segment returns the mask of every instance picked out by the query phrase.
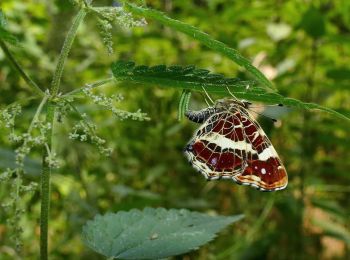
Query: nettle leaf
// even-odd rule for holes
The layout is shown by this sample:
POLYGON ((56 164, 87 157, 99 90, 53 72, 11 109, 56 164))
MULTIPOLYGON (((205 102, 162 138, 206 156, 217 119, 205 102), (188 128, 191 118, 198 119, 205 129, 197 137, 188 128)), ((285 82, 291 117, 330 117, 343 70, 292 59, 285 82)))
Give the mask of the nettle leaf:
POLYGON ((163 208, 146 208, 142 211, 138 210, 132 210, 128 212, 122 211, 115 213, 109 213, 103 216, 97 215, 92 221, 88 221, 83 228, 83 239, 85 244, 95 251, 107 257, 121 259, 158 259, 168 257, 185 253, 195 249, 213 239, 218 232, 227 226, 241 219, 243 215, 231 216, 212 216, 201 213, 188 211, 183 209, 179 210, 173 209, 167 210, 163 208))
POLYGON ((212 37, 205 33, 201 31, 197 28, 190 25, 177 20, 171 18, 167 16, 163 13, 155 10, 142 7, 126 2, 125 5, 126 9, 135 14, 158 21, 160 23, 183 33, 207 46, 209 48, 224 55, 229 58, 237 64, 243 67, 252 74, 259 83, 271 90, 275 90, 271 82, 266 78, 264 74, 251 64, 251 62, 243 56, 236 50, 229 47, 225 44, 212 38, 212 37))
POLYGON ((271 92, 262 87, 258 86, 254 81, 243 81, 237 78, 227 78, 220 74, 214 74, 207 70, 203 69, 198 69, 193 66, 171 66, 159 65, 151 67, 142 65, 137 67, 134 62, 122 61, 118 61, 112 64, 112 71, 116 80, 120 82, 124 82, 147 85, 154 85, 164 87, 169 87, 203 92, 204 90, 210 93, 216 93, 224 95, 228 95, 228 88, 239 99, 262 102, 272 104, 283 104, 287 106, 294 107, 301 109, 316 110, 324 111, 343 119, 350 120, 350 118, 332 109, 313 103, 306 103, 296 99, 285 97, 275 92, 271 92))
POLYGON ((216 74, 212 73, 208 70, 202 69, 197 69, 192 65, 183 67, 178 65, 172 66, 159 65, 150 67, 144 65, 136 66, 134 62, 120 61, 113 63, 112 70, 114 77, 119 81, 123 81, 132 82, 140 84, 151 84, 168 87, 173 87, 183 89, 199 91, 203 91, 204 87, 208 92, 227 92, 226 87, 237 87, 243 91, 248 86, 254 85, 255 81, 243 81, 237 78, 227 78, 220 74, 216 74))

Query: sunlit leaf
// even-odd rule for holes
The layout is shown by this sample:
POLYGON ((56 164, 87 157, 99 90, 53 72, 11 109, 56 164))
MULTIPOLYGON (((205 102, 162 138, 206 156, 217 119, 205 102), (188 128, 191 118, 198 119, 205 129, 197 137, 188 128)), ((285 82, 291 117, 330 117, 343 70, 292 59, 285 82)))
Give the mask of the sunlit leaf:
POLYGON ((146 208, 142 211, 138 210, 132 210, 128 212, 122 211, 115 213, 110 213, 103 216, 97 215, 94 220, 88 222, 83 228, 83 239, 86 245, 95 251, 105 256, 120 259, 158 259, 185 253, 195 249, 213 239, 218 232, 227 226, 241 219, 243 215, 233 216, 212 216, 205 214, 181 209, 181 210, 157 208, 146 208))

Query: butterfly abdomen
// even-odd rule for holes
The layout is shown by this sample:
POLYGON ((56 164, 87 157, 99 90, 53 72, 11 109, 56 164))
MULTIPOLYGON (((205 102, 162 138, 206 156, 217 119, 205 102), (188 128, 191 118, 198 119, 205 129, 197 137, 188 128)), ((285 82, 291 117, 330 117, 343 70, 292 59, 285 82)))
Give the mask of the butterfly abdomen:
POLYGON ((216 108, 210 107, 208 108, 206 108, 199 111, 191 111, 189 110, 185 112, 185 116, 190 120, 193 122, 198 123, 202 123, 206 121, 210 116, 216 112, 216 108))

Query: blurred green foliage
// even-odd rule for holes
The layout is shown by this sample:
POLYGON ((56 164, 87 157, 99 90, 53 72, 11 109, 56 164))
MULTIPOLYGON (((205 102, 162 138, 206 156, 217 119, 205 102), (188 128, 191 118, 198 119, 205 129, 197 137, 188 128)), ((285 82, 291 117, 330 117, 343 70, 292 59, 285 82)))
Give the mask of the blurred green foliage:
MULTIPOLYGON (((81 244, 81 226, 95 214, 148 206, 172 208, 185 208, 224 215, 245 214, 245 219, 225 231, 213 242, 197 251, 181 257, 187 259, 350 259, 350 161, 349 123, 326 114, 303 111, 269 111, 280 118, 276 127, 268 120, 261 118, 261 123, 285 164, 290 182, 286 190, 274 193, 264 193, 226 181, 207 182, 189 166, 182 154, 183 146, 191 136, 196 126, 186 121, 177 122, 177 109, 181 91, 124 84, 111 84, 98 90, 109 95, 122 94, 126 99, 120 104, 122 109, 135 112, 140 108, 150 116, 151 121, 117 121, 111 113, 82 98, 78 108, 99 126, 98 133, 106 139, 114 151, 110 159, 99 155, 94 146, 67 139, 77 117, 74 113, 57 125, 54 144, 62 167, 53 173, 50 221, 50 248, 52 259, 103 259, 81 244)), ((350 54, 350 5, 348 0, 303 2, 299 1, 224 1, 220 0, 172 1, 149 1, 148 6, 165 12, 171 17, 195 26, 231 47, 236 48, 266 75, 283 95, 327 106, 350 116, 349 70, 350 54)), ((183 35, 150 20, 146 27, 131 29, 113 27, 114 54, 108 55, 95 18, 89 15, 79 31, 66 66, 61 91, 66 92, 111 75, 110 64, 117 59, 133 60, 138 64, 154 65, 161 64, 190 64, 232 77, 249 79, 249 75, 230 60, 183 35)), ((1 0, 1 8, 8 18, 7 29, 17 37, 20 45, 10 48, 28 74, 44 86, 50 84, 55 62, 73 14, 77 11, 70 1, 25 1, 1 0)), ((25 213, 19 224, 23 227, 23 248, 20 256, 16 253, 6 221, 12 217, 6 211, 0 210, 0 254, 3 259, 36 259, 38 254, 40 197, 38 189, 34 194, 26 194, 21 202, 25 208, 25 213)), ((17 100, 24 101, 23 114, 16 120, 18 129, 26 130, 35 112, 36 101, 24 99, 30 96, 31 90, 9 64, 0 50, 0 100, 1 108, 17 100)), ((15 147, 10 146, 5 129, 0 128, 0 167, 4 169, 13 165, 11 159, 15 147)), ((40 150, 34 150, 27 163, 28 180, 38 181, 41 170, 40 150)), ((201 95, 193 94, 190 108, 201 108, 206 106, 201 95)), ((9 185, 0 184, 0 201, 5 202, 10 190, 9 185)), ((112 1, 94 1, 97 6, 112 6, 112 1)))

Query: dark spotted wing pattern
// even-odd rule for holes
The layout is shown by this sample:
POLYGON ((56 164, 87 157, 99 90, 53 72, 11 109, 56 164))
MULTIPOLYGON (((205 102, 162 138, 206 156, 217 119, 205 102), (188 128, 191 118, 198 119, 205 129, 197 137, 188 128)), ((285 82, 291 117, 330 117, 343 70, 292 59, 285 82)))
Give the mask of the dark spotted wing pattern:
POLYGON ((286 187, 288 180, 286 171, 283 165, 271 143, 262 129, 249 113, 247 109, 247 103, 231 99, 220 100, 212 107, 196 112, 189 111, 186 115, 191 121, 203 123, 185 149, 185 153, 191 164, 209 180, 224 178, 225 179, 233 179, 237 184, 249 185, 264 191, 269 191, 280 190, 286 187))

